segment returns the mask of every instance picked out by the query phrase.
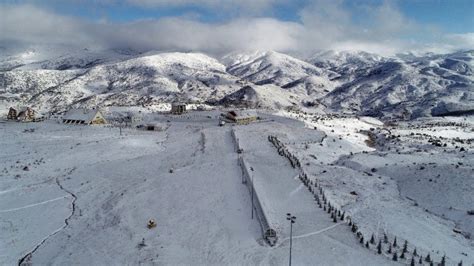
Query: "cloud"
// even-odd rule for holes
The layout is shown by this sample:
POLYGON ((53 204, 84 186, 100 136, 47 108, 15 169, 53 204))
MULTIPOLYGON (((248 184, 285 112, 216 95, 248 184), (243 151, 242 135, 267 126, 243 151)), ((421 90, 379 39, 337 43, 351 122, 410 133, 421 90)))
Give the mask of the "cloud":
MULTIPOLYGON (((214 54, 221 54, 237 50, 271 50, 304 54, 309 54, 317 50, 331 49, 336 50, 361 50, 383 54, 392 54, 417 49, 429 51, 450 51, 460 48, 474 48, 474 33, 462 34, 447 34, 437 30, 429 25, 422 25, 408 19, 394 6, 387 2, 377 6, 370 6, 359 10, 366 19, 364 24, 355 23, 353 13, 343 7, 342 0, 327 1, 318 0, 300 10, 300 21, 293 22, 264 17, 240 17, 217 23, 209 23, 186 17, 175 17, 141 20, 123 23, 99 21, 93 21, 61 15, 33 5, 0 5, 0 30, 2 40, 39 44, 57 44, 93 48, 124 48, 142 51, 156 50, 167 51, 196 51, 214 54), (419 31, 424 33, 423 42, 413 38, 419 31)), ((142 5, 151 4, 165 4, 171 0, 156 1, 146 0, 130 0, 142 5)), ((186 0, 175 0, 175 4, 183 5, 196 1, 186 0)), ((202 3, 215 4, 225 0, 203 0, 202 3)), ((272 4, 273 0, 263 0, 256 6, 272 4)))
POLYGON ((158 8, 167 7, 195 6, 208 8, 215 9, 224 9, 226 10, 238 8, 239 9, 243 9, 247 11, 261 11, 269 8, 276 4, 285 2, 289 2, 289 0, 125 0, 129 4, 144 7, 158 8))

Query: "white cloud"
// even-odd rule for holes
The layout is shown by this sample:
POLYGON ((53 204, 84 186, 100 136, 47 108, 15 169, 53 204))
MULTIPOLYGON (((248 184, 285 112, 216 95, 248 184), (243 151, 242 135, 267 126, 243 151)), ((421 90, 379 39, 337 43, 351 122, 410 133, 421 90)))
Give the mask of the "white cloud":
POLYGON ((189 5, 211 8, 215 9, 217 8, 221 9, 240 8, 247 10, 257 10, 255 11, 263 10, 269 8, 275 4, 284 2, 288 2, 290 0, 126 0, 127 3, 134 5, 146 7, 172 7, 191 6, 189 5))
MULTIPOLYGON (((188 18, 180 17, 144 20, 125 23, 95 22, 64 16, 30 5, 0 5, 0 32, 3 40, 30 43, 62 44, 86 47, 115 48, 129 48, 143 51, 156 50, 200 51, 209 53, 220 54, 236 50, 273 50, 285 52, 309 53, 322 49, 349 50, 362 50, 384 54, 391 54, 415 49, 449 51, 461 48, 465 49, 474 47, 474 33, 464 34, 444 34, 428 25, 421 25, 407 19, 393 6, 388 4, 367 8, 368 25, 361 26, 354 23, 351 12, 343 8, 340 0, 331 1, 319 0, 301 10, 299 22, 282 21, 274 18, 237 18, 221 23, 206 23, 188 18), (410 35, 416 30, 428 34, 427 41, 421 42, 411 39, 410 35)), ((224 0, 202 0, 211 4, 224 0)), ((185 4, 191 0, 182 0, 178 3, 185 4)), ((163 4, 169 0, 157 1, 163 4)), ((262 1, 269 4, 272 0, 262 1)))

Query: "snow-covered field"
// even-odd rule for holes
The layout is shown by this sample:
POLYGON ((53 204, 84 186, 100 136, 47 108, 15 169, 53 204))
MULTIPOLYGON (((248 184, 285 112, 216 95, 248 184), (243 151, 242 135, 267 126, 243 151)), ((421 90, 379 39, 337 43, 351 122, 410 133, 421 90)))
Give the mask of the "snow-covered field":
POLYGON ((474 243, 472 239, 474 232, 474 217, 469 213, 474 206, 474 156, 472 142, 474 138, 472 118, 435 118, 388 126, 371 118, 361 117, 345 117, 287 113, 280 112, 283 115, 303 120, 308 128, 322 129, 328 134, 322 143, 313 143, 288 137, 285 141, 292 152, 300 159, 304 169, 315 180, 319 180, 329 193, 328 198, 347 211, 358 224, 360 230, 366 237, 373 235, 380 240, 385 233, 392 239, 396 236, 399 242, 407 240, 412 249, 416 247, 425 257, 428 252, 435 261, 440 261, 443 254, 454 261, 450 263, 462 261, 468 265, 474 264, 474 243), (367 135, 359 134, 360 130, 373 131, 374 139, 370 139, 367 135), (438 137, 442 144, 435 145, 434 137, 438 137), (372 143, 370 148, 362 145, 372 143))
MULTIPOLYGON (((165 130, 151 132, 124 128, 121 134, 117 128, 102 126, 69 126, 50 121, 35 123, 0 123, 0 265, 24 263, 64 265, 77 264, 99 265, 138 264, 197 265, 280 265, 288 263, 289 241, 289 224, 286 218, 287 211, 298 217, 293 229, 293 264, 298 265, 389 265, 395 263, 409 264, 414 246, 423 257, 428 253, 438 263, 445 254, 450 265, 463 261, 464 265, 474 264, 473 217, 466 212, 473 209, 474 161, 472 140, 472 121, 465 121, 464 133, 442 135, 449 139, 449 146, 440 147, 427 143, 425 135, 410 135, 412 129, 429 131, 424 120, 415 125, 402 124, 387 126, 373 118, 315 116, 281 112, 279 116, 261 113, 263 120, 247 126, 218 126, 218 111, 202 111, 180 116, 147 114, 147 120, 168 125, 165 130), (298 173, 267 139, 268 135, 277 135, 299 159, 312 180, 318 180, 330 201, 348 213, 366 237, 375 236, 377 242, 386 233, 391 243, 396 235, 400 247, 405 239, 409 242, 407 258, 393 262, 384 242, 382 255, 378 255, 375 245, 363 246, 345 222, 334 223, 327 213, 318 207, 311 194, 297 177, 298 173), (231 133, 233 127, 240 141, 246 161, 253 167, 256 192, 275 224, 279 238, 275 247, 268 246, 262 238, 258 222, 251 218, 249 191, 243 184, 231 133), (362 130, 370 131, 374 132, 371 148, 367 146, 369 138, 362 130), (146 226, 149 219, 157 221, 157 227, 150 229, 146 226), (382 134, 386 126, 395 138, 382 134), (456 137, 463 137, 463 143, 455 141, 456 137)), ((452 125, 443 129, 460 132, 460 126, 452 125)))

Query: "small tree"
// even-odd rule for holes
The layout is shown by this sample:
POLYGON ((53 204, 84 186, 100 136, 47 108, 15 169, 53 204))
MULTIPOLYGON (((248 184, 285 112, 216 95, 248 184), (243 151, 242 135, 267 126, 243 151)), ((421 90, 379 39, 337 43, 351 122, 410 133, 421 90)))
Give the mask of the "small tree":
POLYGON ((386 233, 384 233, 384 243, 388 243, 388 237, 386 233))
POLYGON ((382 244, 380 239, 379 242, 377 246, 377 250, 378 254, 381 254, 382 252, 382 244))
POLYGON ((337 218, 335 214, 333 217, 333 222, 336 223, 337 223, 337 218))
POLYGON ((413 255, 416 256, 417 256, 417 252, 416 247, 413 252, 413 255))
POLYGON ((369 248, 369 242, 367 241, 365 245, 366 248, 369 248))
POLYGON ((402 251, 401 255, 400 256, 401 259, 405 259, 405 252, 402 251))
POLYGON ((354 234, 357 230, 357 227, 353 222, 352 227, 351 229, 354 234))
POLYGON ((392 259, 394 261, 398 261, 398 257, 396 252, 394 252, 392 259))
POLYGON ((387 252, 390 254, 392 253, 392 246, 390 245, 389 244, 389 248, 387 252))
POLYGON ((421 255, 419 259, 419 264, 422 264, 423 262, 423 258, 421 255))
POLYGON ((375 242, 375 238, 373 233, 370 240, 370 244, 374 244, 375 242))
POLYGON ((445 266, 446 262, 445 254, 442 258, 440 265, 443 266, 445 266))
POLYGON ((397 247, 397 238, 396 237, 394 238, 393 247, 397 247))
POLYGON ((462 259, 458 264, 458 266, 462 266, 463 264, 462 259))
POLYGON ((364 238, 365 237, 361 236, 360 241, 361 244, 365 243, 364 242, 364 238))
POLYGON ((410 266, 415 266, 415 260, 413 256, 410 263, 410 266))
POLYGON ((431 262, 430 253, 428 253, 428 254, 425 258, 425 262, 431 262))
POLYGON ((408 244, 407 240, 405 240, 403 248, 403 251, 404 253, 408 251, 408 244))
POLYGON ((341 221, 343 221, 345 217, 345 212, 343 212, 340 218, 341 221))

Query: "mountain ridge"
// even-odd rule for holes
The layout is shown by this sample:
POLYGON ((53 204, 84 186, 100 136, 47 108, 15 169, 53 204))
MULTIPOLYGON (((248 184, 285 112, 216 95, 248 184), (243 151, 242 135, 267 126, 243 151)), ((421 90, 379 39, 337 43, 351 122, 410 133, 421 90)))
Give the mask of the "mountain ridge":
POLYGON ((236 52, 217 58, 202 53, 152 52, 142 54, 131 52, 76 50, 71 53, 63 53, 59 56, 43 55, 38 49, 33 55, 26 50, 0 58, 0 104, 4 110, 9 106, 30 104, 40 112, 62 112, 72 107, 118 106, 153 105, 178 99, 190 102, 220 105, 250 106, 274 109, 293 108, 307 111, 311 110, 369 115, 384 118, 412 119, 418 117, 473 110, 474 95, 473 66, 474 50, 445 54, 430 54, 425 56, 403 55, 388 57, 363 52, 325 51, 317 53, 305 60, 274 51, 236 52), (33 58, 41 58, 40 63, 33 58))

